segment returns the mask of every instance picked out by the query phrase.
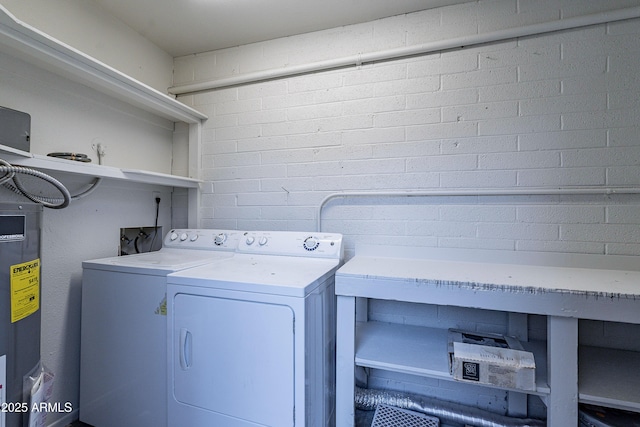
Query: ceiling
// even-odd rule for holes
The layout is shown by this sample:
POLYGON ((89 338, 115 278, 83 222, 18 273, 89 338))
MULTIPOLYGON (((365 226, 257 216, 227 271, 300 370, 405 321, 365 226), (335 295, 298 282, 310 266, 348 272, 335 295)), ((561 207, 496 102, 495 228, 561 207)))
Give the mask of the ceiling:
POLYGON ((468 2, 470 0, 95 0, 100 6, 174 57, 220 49, 282 37, 370 21, 436 7, 468 2))

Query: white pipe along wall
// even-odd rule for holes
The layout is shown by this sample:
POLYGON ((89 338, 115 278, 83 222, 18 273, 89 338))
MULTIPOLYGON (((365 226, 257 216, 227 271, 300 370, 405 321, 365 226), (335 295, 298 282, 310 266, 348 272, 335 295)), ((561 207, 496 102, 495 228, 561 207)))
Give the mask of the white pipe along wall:
POLYGON ((602 195, 625 194, 640 194, 640 187, 593 187, 591 188, 532 188, 510 189, 466 189, 444 190, 392 192, 342 192, 330 194, 323 199, 320 204, 317 211, 317 227, 316 231, 322 231, 322 211, 325 205, 331 200, 336 198, 371 197, 442 197, 469 196, 517 196, 550 195, 560 196, 565 195, 602 195))
POLYGON ((232 77, 220 79, 170 87, 167 92, 174 95, 185 95, 205 91, 310 73, 352 66, 359 66, 366 63, 377 62, 433 53, 488 43, 503 41, 520 37, 539 35, 559 31, 612 22, 636 18, 640 17, 640 7, 633 7, 623 9, 598 13, 502 30, 469 36, 465 36, 411 46, 355 55, 323 61, 276 69, 244 74, 232 77))

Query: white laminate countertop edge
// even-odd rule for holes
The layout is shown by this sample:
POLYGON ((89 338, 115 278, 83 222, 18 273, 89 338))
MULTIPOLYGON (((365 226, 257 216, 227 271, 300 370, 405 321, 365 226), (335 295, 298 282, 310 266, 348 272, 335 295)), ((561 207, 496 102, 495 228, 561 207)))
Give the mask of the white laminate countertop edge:
MULTIPOLYGON (((418 248, 404 248, 395 253, 393 248, 385 248, 384 255, 375 255, 375 250, 367 248, 342 266, 336 274, 336 281, 351 278, 425 284, 436 286, 453 286, 481 290, 497 290, 524 293, 544 293, 548 292, 593 295, 601 297, 636 298, 640 297, 640 271, 633 269, 624 269, 608 268, 606 256, 588 256, 576 263, 568 263, 572 266, 549 265, 526 262, 533 260, 524 253, 515 255, 502 251, 463 251, 456 254, 456 251, 439 251, 429 250, 425 252, 418 248), (572 265, 585 264, 583 260, 599 268, 572 265), (507 262, 501 262, 501 255, 508 256, 507 262), (492 261, 488 257, 492 252, 495 257, 492 261), (517 262, 520 257, 522 263, 517 262)), ((640 268, 640 257, 625 257, 612 265, 640 268)), ((556 254, 549 254, 556 257, 555 265, 563 256, 556 254)))

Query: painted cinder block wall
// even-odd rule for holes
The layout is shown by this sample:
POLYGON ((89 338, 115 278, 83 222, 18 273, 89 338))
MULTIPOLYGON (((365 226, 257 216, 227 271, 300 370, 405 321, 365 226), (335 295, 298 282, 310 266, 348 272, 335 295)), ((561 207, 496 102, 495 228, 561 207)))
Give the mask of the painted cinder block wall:
MULTIPOLYGON (((228 228, 314 230, 318 206, 324 197, 334 192, 406 190, 639 185, 640 142, 638 136, 640 41, 638 19, 516 39, 415 57, 262 82, 178 97, 209 115, 202 136, 202 176, 207 182, 200 212, 203 226, 228 228)), ((345 233, 349 256, 358 242, 449 247, 640 255, 640 234, 637 196, 496 197, 336 199, 323 208, 322 230, 345 233)), ((175 59, 175 85, 254 72, 555 20, 640 4, 636 1, 539 1, 491 0, 435 9, 357 25, 175 59)))
MULTIPOLYGON (((202 227, 253 229, 315 230, 319 203, 329 194, 346 191, 402 191, 451 189, 610 186, 640 186, 640 101, 640 19, 635 19, 457 49, 421 56, 314 73, 181 96, 180 100, 208 114, 202 141, 202 177, 206 182, 200 213, 202 227)), ((382 197, 333 199, 322 210, 322 230, 344 233, 350 258, 358 243, 626 255, 640 255, 640 200, 639 196, 590 196, 382 197)), ((640 1, 539 1, 491 0, 435 9, 372 22, 175 59, 175 86, 320 61, 640 5, 640 1)), ((387 321, 504 332, 506 314, 380 302, 369 305, 369 316, 387 321)), ((369 385, 425 392, 504 412, 506 395, 489 391, 463 392, 458 384, 372 372, 369 385)), ((638 340, 628 335, 628 325, 583 321, 580 326, 580 342, 640 350, 638 340)), ((529 318, 529 336, 542 338, 546 330, 544 317, 529 318)), ((531 401, 532 414, 543 412, 541 402, 531 401)))

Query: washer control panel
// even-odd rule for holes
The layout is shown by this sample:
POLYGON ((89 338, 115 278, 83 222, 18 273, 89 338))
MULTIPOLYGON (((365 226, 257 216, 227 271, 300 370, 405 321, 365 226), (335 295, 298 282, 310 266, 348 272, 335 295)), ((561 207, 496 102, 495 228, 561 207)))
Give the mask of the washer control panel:
POLYGON ((333 233, 294 232, 280 231, 249 231, 206 229, 173 229, 165 236, 163 246, 167 248, 197 249, 204 250, 218 250, 269 255, 298 256, 342 259, 344 250, 341 234, 333 233))
POLYGON ((164 238, 164 247, 171 248, 195 249, 208 250, 221 250, 234 251, 237 249, 242 233, 235 230, 197 229, 171 229, 164 238))
POLYGON ((276 231, 248 231, 242 233, 238 248, 238 252, 249 253, 258 253, 268 255, 299 256, 327 258, 341 258, 343 254, 343 248, 342 235, 335 233, 326 233, 322 232, 316 233, 276 231))

